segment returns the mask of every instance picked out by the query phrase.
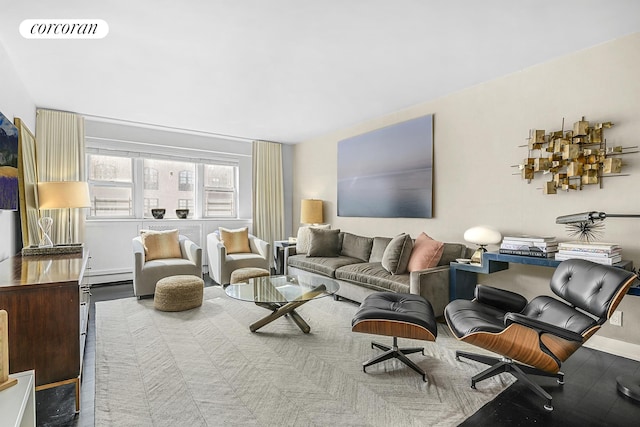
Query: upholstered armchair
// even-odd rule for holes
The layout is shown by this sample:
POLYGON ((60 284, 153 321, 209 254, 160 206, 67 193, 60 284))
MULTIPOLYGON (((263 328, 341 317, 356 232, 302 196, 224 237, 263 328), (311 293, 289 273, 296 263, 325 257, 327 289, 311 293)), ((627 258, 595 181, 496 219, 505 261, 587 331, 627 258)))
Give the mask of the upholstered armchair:
POLYGON ((550 284, 551 290, 564 301, 548 296, 539 296, 528 302, 524 297, 512 292, 481 285, 476 285, 474 301, 454 300, 445 307, 445 320, 457 339, 501 355, 499 358, 460 351, 456 351, 456 360, 462 357, 490 365, 488 369, 471 378, 471 387, 475 388, 477 382, 505 372, 510 373, 540 396, 546 399, 545 409, 552 411, 552 396, 527 376, 526 374, 556 377, 559 384, 564 384, 564 375, 560 370, 562 362, 566 360, 601 327, 612 314, 636 277, 634 273, 615 267, 602 265, 579 259, 571 259, 561 263, 554 272, 550 284))
POLYGON ((249 267, 254 267, 269 270, 272 254, 271 244, 247 233, 248 243, 248 247, 241 252, 237 252, 226 247, 218 232, 207 234, 207 247, 209 275, 218 284, 225 285, 229 283, 231 274, 234 270, 249 267))
POLYGON ((154 294, 157 281, 163 278, 176 275, 193 275, 202 278, 202 249, 192 241, 185 236, 176 234, 178 249, 174 248, 173 252, 164 248, 159 249, 161 250, 160 259, 150 255, 148 251, 145 251, 145 245, 141 236, 136 237, 132 239, 134 259, 134 266, 133 281, 134 295, 139 298, 143 296, 154 294))

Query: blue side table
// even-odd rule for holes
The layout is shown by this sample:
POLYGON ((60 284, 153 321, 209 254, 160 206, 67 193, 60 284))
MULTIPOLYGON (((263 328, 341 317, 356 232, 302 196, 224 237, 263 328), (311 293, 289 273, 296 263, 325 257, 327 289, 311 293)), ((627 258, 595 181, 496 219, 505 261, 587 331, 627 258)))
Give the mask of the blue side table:
MULTIPOLYGON (((477 273, 490 274, 508 269, 510 263, 556 268, 562 261, 551 258, 541 258, 515 255, 501 254, 497 252, 485 252, 483 256, 481 265, 477 264, 463 264, 455 262, 450 262, 450 301, 457 299, 473 299, 475 287, 477 283, 477 273)), ((628 270, 632 270, 633 266, 633 262, 628 260, 624 260, 614 266, 628 270)), ((635 287, 630 289, 628 293, 634 295, 640 295, 640 288, 635 287)))

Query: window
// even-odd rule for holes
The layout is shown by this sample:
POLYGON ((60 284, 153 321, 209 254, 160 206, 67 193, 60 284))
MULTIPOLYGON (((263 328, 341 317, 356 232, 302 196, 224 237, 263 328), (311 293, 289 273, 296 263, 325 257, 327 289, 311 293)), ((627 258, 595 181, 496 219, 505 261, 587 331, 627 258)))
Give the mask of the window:
POLYGON ((159 207, 159 200, 156 198, 144 198, 144 216, 146 217, 150 217, 152 216, 151 209, 154 209, 159 207))
POLYGON ((153 168, 145 167, 144 170, 144 189, 157 190, 158 188, 158 170, 153 168))
POLYGON ((120 157, 99 155, 90 155, 88 163, 88 178, 91 196, 91 216, 104 217, 133 217, 133 174, 132 159, 120 157))
POLYGON ((128 157, 123 153, 116 152, 112 155, 95 154, 89 149, 87 160, 90 188, 92 200, 91 216, 97 218, 152 218, 151 209, 158 208, 166 209, 165 218, 176 218, 175 209, 189 209, 189 218, 235 218, 237 214, 237 186, 238 166, 232 165, 154 158, 137 154, 133 157, 128 157))
POLYGON ((194 182, 193 172, 189 170, 184 170, 179 172, 179 185, 178 187, 179 191, 193 191, 193 180, 194 182))
POLYGON ((232 166, 204 164, 204 217, 232 217, 236 215, 236 168, 232 166))
POLYGON ((194 203, 193 199, 179 199, 178 202, 178 209, 189 209, 191 213, 194 209, 194 203))
MULTIPOLYGON (((179 203, 179 199, 195 199, 194 182, 194 177, 197 164, 171 160, 148 159, 143 159, 144 170, 155 170, 157 177, 157 186, 154 188, 144 188, 143 193, 143 198, 158 199, 158 207, 166 209, 165 218, 176 218, 175 209, 180 208, 179 203)), ((145 212, 145 216, 151 216, 150 213, 145 212)))

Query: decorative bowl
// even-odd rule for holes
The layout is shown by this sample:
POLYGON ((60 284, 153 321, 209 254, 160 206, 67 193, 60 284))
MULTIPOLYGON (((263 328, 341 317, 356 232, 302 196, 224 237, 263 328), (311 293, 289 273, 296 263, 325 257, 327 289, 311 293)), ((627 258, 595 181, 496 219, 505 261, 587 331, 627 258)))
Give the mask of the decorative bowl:
POLYGON ((163 219, 165 214, 166 210, 162 208, 153 208, 155 209, 151 209, 152 216, 156 219, 163 219))
POLYGON ((189 211, 189 209, 176 209, 176 216, 180 219, 186 219, 188 215, 189 211))

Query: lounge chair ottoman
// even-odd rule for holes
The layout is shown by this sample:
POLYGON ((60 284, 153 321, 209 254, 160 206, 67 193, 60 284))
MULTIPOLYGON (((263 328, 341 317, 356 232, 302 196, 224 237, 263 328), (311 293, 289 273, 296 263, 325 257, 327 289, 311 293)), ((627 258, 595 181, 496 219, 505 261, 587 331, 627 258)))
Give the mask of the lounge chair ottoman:
POLYGON ((365 373, 367 367, 392 358, 398 359, 422 376, 426 382, 426 372, 405 355, 420 352, 424 355, 424 348, 398 348, 397 337, 435 341, 437 334, 437 325, 431 304, 422 296, 413 294, 384 292, 372 293, 364 299, 359 309, 352 320, 352 331, 357 332, 389 336, 393 337, 393 346, 372 342, 371 346, 384 351, 385 352, 363 363, 363 369, 365 373))

